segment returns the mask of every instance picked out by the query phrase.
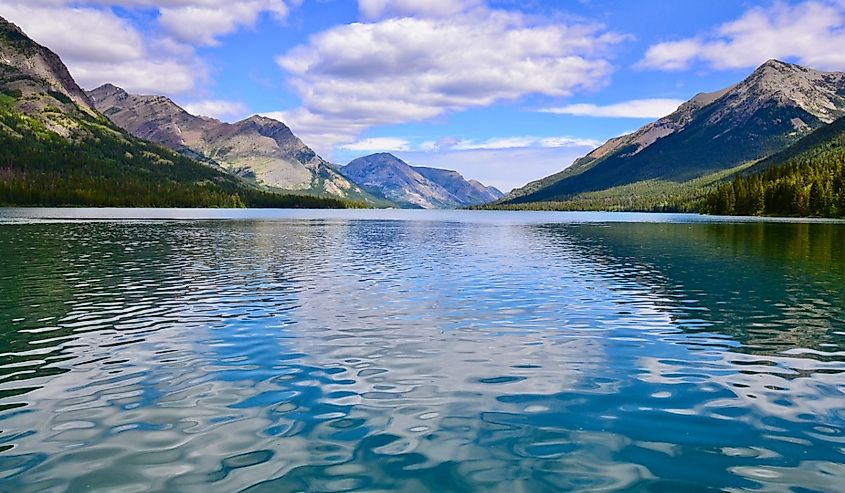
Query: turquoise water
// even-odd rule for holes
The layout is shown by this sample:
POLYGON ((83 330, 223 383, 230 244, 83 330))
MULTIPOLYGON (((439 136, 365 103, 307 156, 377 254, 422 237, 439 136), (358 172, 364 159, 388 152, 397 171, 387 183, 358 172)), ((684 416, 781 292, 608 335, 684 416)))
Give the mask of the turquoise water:
POLYGON ((845 224, 766 222, 685 215, 388 211, 179 211, 6 209, 0 217, 0 491, 281 491, 502 491, 632 491, 645 492, 748 491, 843 492, 845 486, 845 224))

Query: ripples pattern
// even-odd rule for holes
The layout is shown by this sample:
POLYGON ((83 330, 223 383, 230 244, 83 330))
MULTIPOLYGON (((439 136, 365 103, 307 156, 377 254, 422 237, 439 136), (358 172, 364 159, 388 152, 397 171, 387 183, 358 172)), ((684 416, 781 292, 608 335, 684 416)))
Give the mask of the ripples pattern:
POLYGON ((462 212, 459 220, 357 220, 353 218, 213 221, 7 221, 0 230, 0 491, 255 491, 801 491, 842 492, 845 486, 845 225, 689 222, 646 223, 564 222, 473 221, 473 212, 462 212))

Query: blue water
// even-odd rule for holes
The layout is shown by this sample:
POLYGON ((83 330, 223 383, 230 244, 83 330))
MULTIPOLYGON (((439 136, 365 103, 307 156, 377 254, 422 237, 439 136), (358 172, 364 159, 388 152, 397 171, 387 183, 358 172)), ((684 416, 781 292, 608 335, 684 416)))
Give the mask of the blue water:
POLYGON ((681 215, 449 211, 232 211, 63 209, 5 209, 0 218, 0 491, 409 491, 638 491, 646 492, 747 491, 843 492, 845 487, 845 229, 842 223, 773 221, 681 215))

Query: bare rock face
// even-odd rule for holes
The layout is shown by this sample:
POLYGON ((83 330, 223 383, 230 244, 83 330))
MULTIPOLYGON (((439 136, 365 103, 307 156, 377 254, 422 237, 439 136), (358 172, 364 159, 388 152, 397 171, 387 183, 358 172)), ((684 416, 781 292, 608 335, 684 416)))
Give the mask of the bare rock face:
POLYGON ((729 125, 737 125, 750 118, 763 108, 774 106, 786 108, 793 107, 802 109, 822 123, 829 123, 845 115, 845 73, 823 72, 776 60, 769 60, 742 82, 732 87, 720 102, 720 108, 710 116, 707 123, 716 124, 726 120, 729 125))
POLYGON ((190 115, 168 98, 163 96, 145 96, 131 95, 122 89, 111 84, 106 84, 86 93, 96 108, 118 125, 137 137, 154 142, 179 151, 188 146, 188 142, 198 139, 204 130, 211 128, 215 124, 215 120, 208 120, 190 115))
POLYGON ((583 192, 596 191, 645 180, 683 181, 766 157, 787 147, 812 131, 845 115, 845 73, 822 72, 776 60, 769 60, 738 84, 715 92, 698 94, 671 114, 646 125, 635 132, 612 139, 560 172, 513 191, 504 199, 505 204, 564 199, 583 192))
POLYGON ((138 137, 152 141, 196 158, 217 164, 228 171, 262 185, 288 191, 297 191, 362 200, 371 200, 367 193, 346 178, 331 164, 324 160, 306 145, 282 122, 259 116, 254 116, 232 124, 211 118, 192 115, 164 96, 134 95, 108 83, 87 93, 96 108, 118 125, 138 137))
POLYGON ((78 123, 76 118, 83 116, 89 119, 100 118, 86 94, 80 89, 59 57, 47 48, 38 44, 32 40, 17 26, 0 17, 0 92, 12 99, 15 110, 33 117, 49 129, 64 137, 84 137, 85 131, 78 123))
MULTIPOLYGON (((17 26, 0 17, 0 63, 8 68, 14 67, 21 77, 19 87, 25 86, 34 79, 45 82, 51 90, 62 94, 85 110, 92 110, 93 106, 87 96, 76 83, 70 74, 67 68, 58 56, 48 49, 34 42, 17 26)), ((5 80, 4 86, 15 88, 14 81, 5 80)))
POLYGON ((341 169, 343 174, 360 185, 372 194, 405 207, 432 209, 437 208, 453 208, 487 203, 502 197, 502 193, 492 187, 487 187, 476 181, 467 181, 456 171, 433 168, 413 167, 390 153, 378 153, 356 159, 341 169))
POLYGON ((494 187, 489 187, 476 180, 467 180, 457 171, 425 167, 414 167, 415 170, 428 179, 443 188, 461 205, 465 206, 482 204, 492 202, 503 197, 503 193, 494 187))

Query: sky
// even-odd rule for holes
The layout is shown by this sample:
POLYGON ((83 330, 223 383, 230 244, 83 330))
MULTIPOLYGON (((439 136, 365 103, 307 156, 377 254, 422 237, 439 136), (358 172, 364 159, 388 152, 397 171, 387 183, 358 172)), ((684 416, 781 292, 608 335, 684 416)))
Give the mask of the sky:
POLYGON ((736 84, 767 59, 776 58, 823 70, 845 70, 845 36, 845 0, 761 1, 571 0, 0 0, 0 15, 22 27, 33 39, 59 53, 82 88, 91 89, 109 81, 134 93, 167 95, 190 112, 233 122, 255 113, 279 119, 326 159, 341 164, 372 152, 391 152, 413 165, 449 168, 506 191, 559 171, 603 142, 667 114, 693 95, 736 84))

